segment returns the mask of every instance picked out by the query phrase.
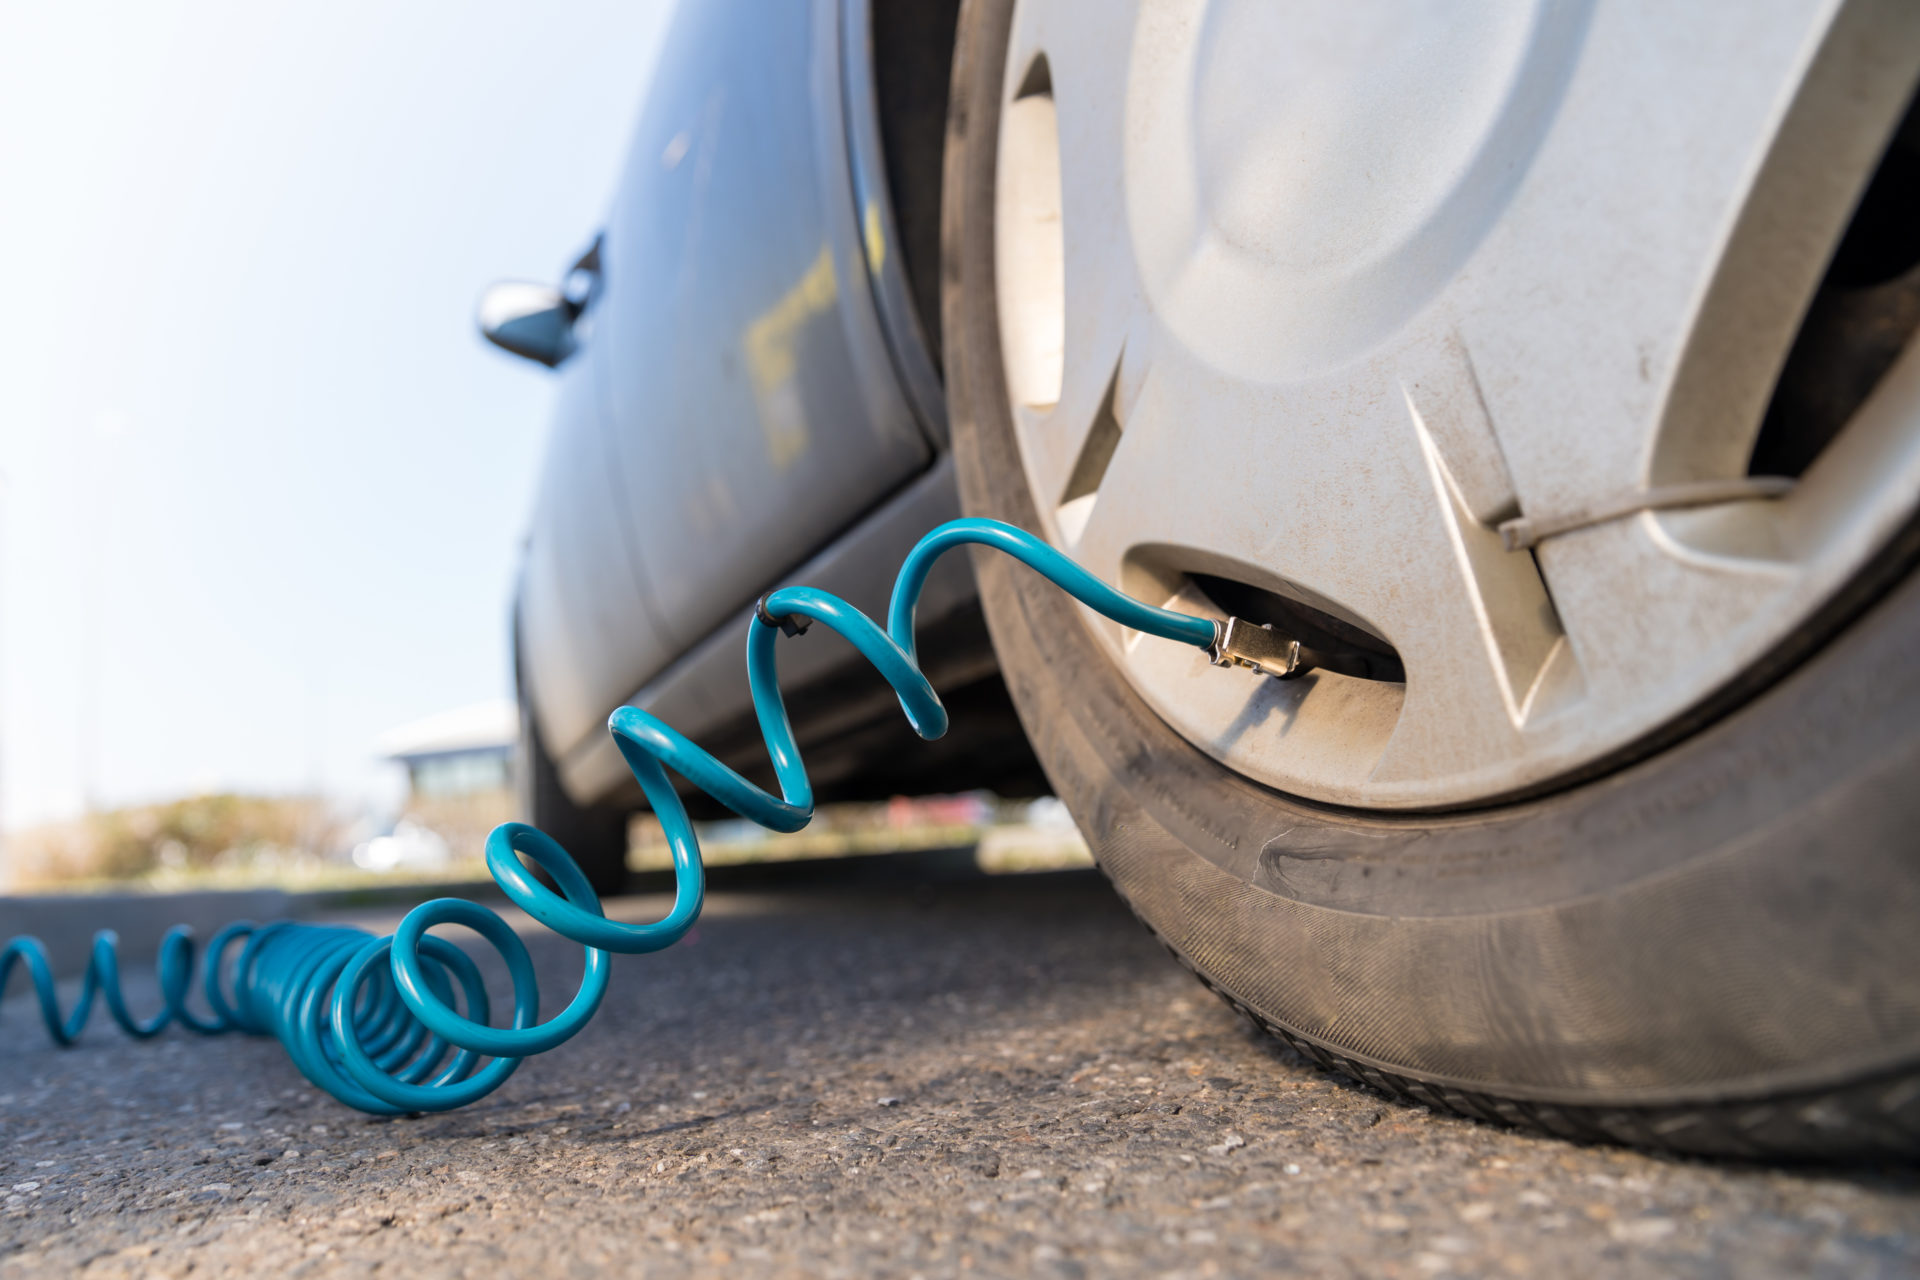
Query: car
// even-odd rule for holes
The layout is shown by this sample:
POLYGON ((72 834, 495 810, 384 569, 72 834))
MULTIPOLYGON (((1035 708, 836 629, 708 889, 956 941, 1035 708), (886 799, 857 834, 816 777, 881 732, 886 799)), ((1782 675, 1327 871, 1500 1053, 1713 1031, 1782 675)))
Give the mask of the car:
POLYGON ((954 723, 939 743, 913 740, 886 685, 838 641, 784 643, 782 681, 822 800, 978 788, 1060 795, 1133 911, 1207 986, 1303 1055, 1393 1095, 1496 1122, 1694 1152, 1809 1156, 1920 1150, 1920 346, 1920 9, 1886 0, 1677 7, 1636 0, 1494 3, 1020 0, 703 0, 675 12, 606 225, 559 285, 499 285, 482 301, 482 330, 559 377, 558 409, 516 596, 514 627, 529 813, 604 885, 618 884, 637 789, 602 725, 619 705, 650 709, 755 778, 770 777, 742 671, 741 642, 763 592, 804 581, 879 613, 903 553, 931 526, 964 512, 1022 526, 1137 598, 1300 641, 1313 663, 1277 679, 1108 622, 995 555, 943 562, 922 607, 922 655, 954 723))

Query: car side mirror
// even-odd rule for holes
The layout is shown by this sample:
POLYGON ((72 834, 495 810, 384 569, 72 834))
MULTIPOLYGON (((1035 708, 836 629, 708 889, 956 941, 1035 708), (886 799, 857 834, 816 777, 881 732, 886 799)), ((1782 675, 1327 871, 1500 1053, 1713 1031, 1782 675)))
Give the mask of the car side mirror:
POLYGON ((557 367, 575 353, 584 335, 578 330, 583 318, 592 306, 601 284, 603 235, 597 235, 569 268, 560 286, 525 281, 502 281, 489 287, 480 300, 477 317, 482 336, 502 349, 550 368, 557 367))
POLYGON ((487 340, 509 352, 551 368, 561 365, 578 347, 572 328, 581 308, 554 285, 522 281, 506 281, 491 285, 480 298, 477 316, 480 331, 487 340))

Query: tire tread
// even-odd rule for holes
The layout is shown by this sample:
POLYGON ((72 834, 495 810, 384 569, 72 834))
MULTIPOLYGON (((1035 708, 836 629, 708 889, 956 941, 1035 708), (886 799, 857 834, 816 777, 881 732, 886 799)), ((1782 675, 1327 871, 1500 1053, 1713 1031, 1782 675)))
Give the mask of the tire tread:
POLYGON ((1473 1121, 1585 1143, 1611 1143, 1681 1155, 1812 1161, 1856 1159, 1862 1156, 1909 1157, 1920 1136, 1920 1071, 1908 1070, 1760 1101, 1745 1099, 1682 1106, 1584 1107, 1536 1102, 1426 1082, 1366 1064, 1251 1010, 1172 944, 1140 912, 1110 875, 1107 879, 1144 929, 1200 984, 1250 1024, 1324 1071, 1341 1075, 1396 1102, 1426 1107, 1473 1121))

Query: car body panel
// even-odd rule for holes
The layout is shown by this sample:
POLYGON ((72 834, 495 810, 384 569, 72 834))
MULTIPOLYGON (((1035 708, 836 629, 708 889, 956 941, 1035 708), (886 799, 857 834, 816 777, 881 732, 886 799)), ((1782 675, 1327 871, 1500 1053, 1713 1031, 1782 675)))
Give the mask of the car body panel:
MULTIPOLYGON (((793 573, 793 579, 840 596, 877 619, 884 618, 895 572, 909 550, 931 527, 962 514, 950 455, 935 465, 793 573)), ((726 731, 752 714, 744 660, 752 607, 737 610, 627 701, 698 739, 726 731)), ((627 783, 627 768, 610 734, 592 734, 557 761, 562 781, 572 795, 603 796, 627 783)), ((921 633, 938 632, 978 599, 970 564, 961 556, 948 556, 933 568, 923 590, 917 621, 921 633)), ((820 634, 782 649, 781 672, 783 688, 802 688, 830 680, 864 661, 847 645, 820 634)), ((944 679, 979 679, 979 658, 992 670, 991 651, 982 638, 951 663, 928 663, 928 673, 939 688, 944 679)), ((897 715, 890 692, 876 679, 867 692, 881 696, 878 708, 844 706, 835 713, 897 715)), ((798 728, 803 742, 836 727, 815 716, 798 728)), ((754 763, 751 751, 742 765, 754 763)))
MULTIPOLYGON (((934 266, 925 233, 937 200, 946 83, 925 73, 950 61, 954 6, 909 0, 803 0, 771 6, 740 0, 687 0, 670 21, 606 226, 568 278, 591 275, 558 377, 561 395, 516 600, 517 669, 544 757, 572 804, 620 811, 643 803, 603 725, 622 702, 656 712, 753 777, 766 764, 741 658, 754 599, 784 582, 807 580, 881 617, 901 557, 928 528, 960 514, 934 346, 915 298, 934 266), (912 228, 895 220, 903 154, 916 166, 912 228), (884 86, 875 67, 883 40, 889 56, 884 86)), ((969 560, 951 556, 930 578, 919 615, 920 652, 930 679, 966 715, 943 742, 912 751, 893 695, 848 645, 821 634, 782 650, 782 680, 822 799, 984 786, 1030 795, 1045 787, 998 675, 969 560)))
MULTIPOLYGON (((840 111, 837 5, 833 0, 773 7, 722 0, 683 7, 671 29, 602 248, 607 290, 592 340, 613 354, 602 366, 613 459, 624 494, 627 539, 650 588, 662 629, 680 650, 690 646, 930 462, 933 448, 899 389, 878 324, 854 212, 840 111)), ((624 695, 659 671, 628 663, 624 695)))
POLYGON ((603 723, 608 709, 630 690, 623 673, 634 668, 656 668, 672 658, 674 649, 654 622, 649 599, 626 546, 599 390, 599 352, 593 342, 561 368, 554 420, 521 575, 516 628, 522 671, 536 673, 529 690, 544 742, 575 742, 603 723))

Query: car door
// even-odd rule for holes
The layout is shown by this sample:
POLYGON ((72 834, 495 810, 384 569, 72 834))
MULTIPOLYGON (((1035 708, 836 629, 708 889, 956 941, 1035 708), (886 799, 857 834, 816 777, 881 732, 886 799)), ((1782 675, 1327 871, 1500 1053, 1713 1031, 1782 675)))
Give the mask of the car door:
POLYGON ((518 627, 522 678, 530 685, 542 740, 556 758, 601 731, 609 708, 633 688, 634 671, 656 669, 670 659, 674 650, 654 622, 644 583, 624 538, 624 517, 615 483, 603 400, 605 347, 590 331, 560 370, 553 422, 522 570, 518 627))
MULTIPOLYGON (((894 379, 873 303, 848 173, 840 91, 837 5, 831 0, 774 4, 707 0, 681 6, 667 37, 602 246, 605 298, 598 321, 615 482, 622 490, 628 542, 672 644, 682 649, 704 636, 928 464, 933 452, 894 379)), ((634 688, 655 672, 635 669, 634 688)))

